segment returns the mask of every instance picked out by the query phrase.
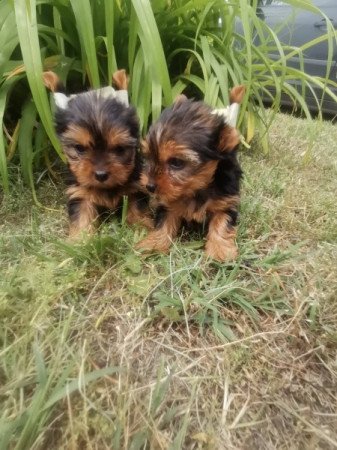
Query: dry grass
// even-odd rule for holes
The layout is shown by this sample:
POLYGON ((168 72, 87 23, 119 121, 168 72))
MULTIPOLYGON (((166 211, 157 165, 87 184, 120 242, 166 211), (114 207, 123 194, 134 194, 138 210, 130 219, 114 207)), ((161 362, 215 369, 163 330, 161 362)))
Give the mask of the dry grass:
POLYGON ((337 284, 337 209, 335 199, 337 187, 337 125, 312 123, 280 114, 271 133, 272 151, 268 157, 248 150, 240 156, 245 173, 239 244, 242 254, 236 265, 221 265, 204 260, 199 241, 184 240, 174 248, 169 256, 142 257, 131 249, 143 232, 120 227, 115 221, 104 226, 101 235, 88 242, 73 246, 63 240, 66 221, 58 189, 49 183, 40 187, 39 196, 53 211, 43 211, 32 205, 22 186, 1 208, 0 343, 0 436, 1 448, 32 449, 138 449, 142 448, 161 449, 324 449, 337 447, 337 366, 336 362, 337 284))

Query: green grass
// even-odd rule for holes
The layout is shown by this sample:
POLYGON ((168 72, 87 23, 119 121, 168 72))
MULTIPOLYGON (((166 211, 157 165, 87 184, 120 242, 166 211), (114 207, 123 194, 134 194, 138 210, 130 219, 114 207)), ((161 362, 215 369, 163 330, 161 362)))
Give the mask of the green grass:
POLYGON ((90 240, 74 245, 66 240, 67 223, 61 186, 44 179, 37 188, 38 200, 49 209, 36 207, 24 186, 19 183, 11 186, 11 194, 1 206, 0 217, 0 448, 27 449, 96 449, 297 448, 334 448, 337 444, 336 356, 337 227, 335 194, 337 190, 336 125, 278 115, 270 132, 271 153, 265 158, 255 142, 251 151, 243 150, 240 156, 245 175, 243 186, 239 237, 240 257, 235 264, 219 264, 204 259, 201 236, 183 236, 168 255, 144 256, 133 250, 134 244, 145 234, 141 228, 130 229, 113 220, 103 226, 100 233, 90 240))

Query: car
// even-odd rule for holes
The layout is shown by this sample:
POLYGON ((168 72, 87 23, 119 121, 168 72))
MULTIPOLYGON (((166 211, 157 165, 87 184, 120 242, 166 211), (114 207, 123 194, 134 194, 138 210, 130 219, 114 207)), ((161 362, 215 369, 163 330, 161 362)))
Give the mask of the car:
MULTIPOLYGON (((290 5, 282 1, 276 0, 259 0, 258 15, 271 29, 275 31, 281 43, 287 45, 294 47, 300 47, 304 44, 327 33, 327 22, 325 18, 305 9, 297 9, 290 5)), ((324 78, 327 76, 328 44, 327 39, 308 48, 303 51, 303 66, 304 72, 312 76, 316 76, 324 78)), ((328 18, 336 31, 337 28, 337 0, 312 0, 312 4, 321 10, 328 18)), ((320 102, 322 102, 322 112, 337 115, 337 102, 323 91, 324 90, 316 86, 312 86, 320 102)), ((332 44, 332 63, 330 71, 328 74, 329 81, 337 82, 337 53, 336 34, 332 44)), ((316 99, 310 89, 306 89, 306 94, 305 98, 309 109, 313 111, 317 111, 318 107, 316 99)), ((289 66, 297 69, 301 69, 300 56, 293 56, 286 62, 289 66)), ((286 105, 293 106, 293 100, 288 96, 284 94, 281 99, 281 104, 286 105)), ((292 80, 286 80, 301 92, 301 81, 292 78, 292 80)), ((335 95, 337 95, 337 87, 329 86, 335 95)), ((278 59, 279 55, 269 54, 269 57, 278 59)))

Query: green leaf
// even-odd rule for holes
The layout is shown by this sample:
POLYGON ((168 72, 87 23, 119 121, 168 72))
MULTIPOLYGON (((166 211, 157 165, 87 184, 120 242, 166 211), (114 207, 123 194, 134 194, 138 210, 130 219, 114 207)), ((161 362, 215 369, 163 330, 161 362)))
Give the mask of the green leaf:
POLYGON ((88 75, 92 87, 96 89, 100 87, 100 82, 98 69, 97 56, 95 45, 95 41, 91 9, 89 0, 70 0, 71 5, 76 19, 76 25, 83 50, 85 55, 85 59, 83 62, 84 68, 88 75))
POLYGON ((16 0, 14 3, 15 15, 21 50, 26 70, 29 85, 38 111, 42 122, 51 141, 54 147, 58 153, 61 159, 65 159, 58 140, 55 134, 51 112, 46 91, 43 85, 42 78, 42 66, 39 42, 37 30, 36 11, 36 5, 35 0, 16 0))
MULTIPOLYGON (((132 4, 138 19, 139 35, 143 48, 144 56, 151 71, 151 75, 156 86, 160 85, 167 105, 172 104, 172 96, 170 79, 167 65, 161 39, 151 6, 150 0, 132 0, 132 4)), ((158 104, 159 101, 157 97, 154 101, 158 104)))
POLYGON ((106 38, 106 44, 108 63, 108 83, 110 84, 112 80, 112 75, 117 69, 117 65, 114 44, 114 4, 113 0, 104 0, 105 12, 105 16, 106 38))
POLYGON ((99 369, 83 375, 82 377, 71 381, 66 383, 63 387, 59 388, 53 392, 43 407, 43 411, 44 411, 52 407, 56 403, 61 400, 65 397, 89 384, 89 383, 97 380, 105 376, 109 376, 120 371, 120 367, 107 367, 105 368, 99 369))

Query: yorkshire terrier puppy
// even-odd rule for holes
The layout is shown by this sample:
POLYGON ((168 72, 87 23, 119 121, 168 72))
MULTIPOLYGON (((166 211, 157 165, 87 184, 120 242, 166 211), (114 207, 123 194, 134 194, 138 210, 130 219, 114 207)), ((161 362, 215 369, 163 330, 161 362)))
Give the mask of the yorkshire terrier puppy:
MULTIPOLYGON (((180 96, 173 106, 165 109, 157 122, 151 126, 143 144, 143 150, 145 161, 142 182, 149 192, 153 194, 157 205, 156 209, 155 228, 137 247, 149 250, 167 251, 180 228, 182 222, 205 222, 208 228, 205 250, 207 255, 219 261, 235 259, 238 253, 235 239, 239 200, 239 186, 242 172, 237 159, 237 147, 239 143, 239 134, 235 127, 230 125, 222 113, 226 110, 213 110, 203 102, 188 100, 184 96, 180 96)), ((231 92, 231 102, 235 109, 242 100, 245 92, 244 86, 237 86, 231 92)))
POLYGON ((68 210, 70 221, 70 236, 74 237, 83 231, 92 232, 101 213, 108 211, 113 211, 120 207, 124 196, 129 196, 127 220, 130 224, 138 221, 150 227, 152 223, 145 212, 148 195, 140 186, 141 162, 139 151, 139 122, 135 109, 128 105, 127 87, 128 81, 125 71, 121 70, 115 73, 113 78, 117 91, 110 87, 68 96, 64 95, 64 89, 56 74, 52 72, 44 72, 43 77, 44 84, 53 92, 56 106, 55 117, 56 130, 66 156, 73 180, 67 190, 68 200, 68 210))

